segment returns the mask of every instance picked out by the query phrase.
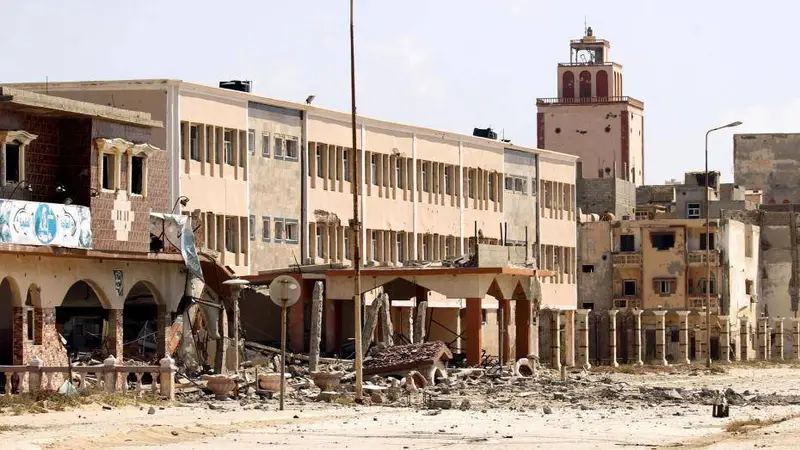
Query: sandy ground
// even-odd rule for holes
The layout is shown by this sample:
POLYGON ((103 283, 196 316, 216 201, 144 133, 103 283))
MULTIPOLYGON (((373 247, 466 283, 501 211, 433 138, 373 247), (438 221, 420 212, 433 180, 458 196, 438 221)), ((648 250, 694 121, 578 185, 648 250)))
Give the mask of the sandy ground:
MULTIPOLYGON (((206 403, 158 409, 154 415, 147 414, 148 407, 104 410, 98 405, 83 410, 19 416, 1 415, 0 449, 62 449, 117 448, 210 449, 214 448, 241 449, 272 447, 299 449, 322 447, 329 449, 423 449, 444 447, 458 449, 486 448, 499 445, 509 448, 580 449, 683 448, 737 449, 751 448, 798 449, 800 419, 794 419, 741 434, 733 434, 723 429, 728 422, 756 418, 767 419, 800 415, 800 405, 754 405, 731 407, 730 419, 711 418, 710 407, 692 403, 635 401, 582 403, 584 407, 537 399, 513 410, 505 408, 485 408, 477 401, 468 411, 450 410, 432 412, 414 408, 347 406, 320 404, 288 405, 286 412, 276 411, 277 401, 268 401, 268 410, 244 409, 236 402, 215 402, 213 411, 206 403), (552 407, 552 414, 543 413, 544 406, 552 407)), ((726 374, 697 376, 685 374, 609 375, 615 381, 637 386, 689 388, 729 388, 763 394, 794 395, 800 393, 800 369, 785 367, 768 369, 732 368, 726 374)))

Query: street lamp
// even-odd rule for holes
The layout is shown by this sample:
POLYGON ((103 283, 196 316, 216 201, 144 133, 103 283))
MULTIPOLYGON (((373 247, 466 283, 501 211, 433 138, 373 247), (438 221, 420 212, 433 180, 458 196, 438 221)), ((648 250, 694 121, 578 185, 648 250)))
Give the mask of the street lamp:
POLYGON ((20 180, 22 181, 17 182, 14 188, 11 193, 7 198, 8 199, 13 200, 14 195, 19 188, 24 185, 26 186, 22 189, 26 189, 29 192, 33 192, 33 187, 31 183, 25 180, 20 180))
POLYGON ((710 349, 711 339, 710 321, 711 277, 710 246, 711 248, 710 229, 710 197, 709 188, 710 186, 708 164, 708 137, 711 132, 726 128, 736 127, 741 125, 742 121, 736 121, 725 125, 708 130, 705 136, 705 183, 706 187, 705 198, 706 234, 705 246, 706 248, 706 272, 707 277, 705 286, 706 302, 706 365, 709 369, 712 364, 710 349))
POLYGON ((176 201, 173 206, 171 213, 174 214, 175 210, 180 202, 181 207, 185 207, 189 203, 189 198, 185 196, 180 196, 176 201))

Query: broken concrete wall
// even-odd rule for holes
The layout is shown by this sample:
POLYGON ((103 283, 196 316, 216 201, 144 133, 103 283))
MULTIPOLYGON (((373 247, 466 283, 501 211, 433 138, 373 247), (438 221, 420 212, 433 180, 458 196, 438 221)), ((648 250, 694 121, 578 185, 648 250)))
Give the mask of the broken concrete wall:
POLYGON ((612 253, 612 239, 611 222, 591 222, 579 224, 578 239, 578 269, 577 274, 578 306, 587 309, 610 309, 612 305, 613 272, 612 253))
POLYGON ((634 215, 637 196, 637 190, 634 184, 628 181, 614 177, 606 178, 578 178, 576 188, 577 192, 576 199, 578 206, 584 214, 602 214, 606 212, 611 212, 618 218, 634 215))
POLYGON ((743 134, 734 136, 734 180, 735 184, 751 189, 759 189, 763 191, 763 203, 800 203, 800 179, 797 175, 800 170, 800 134, 743 134))
POLYGON ((499 245, 479 244, 478 248, 477 263, 478 267, 504 267, 512 264, 519 265, 523 265, 530 261, 533 261, 534 256, 532 250, 528 250, 526 260, 526 248, 523 246, 505 246, 499 245))

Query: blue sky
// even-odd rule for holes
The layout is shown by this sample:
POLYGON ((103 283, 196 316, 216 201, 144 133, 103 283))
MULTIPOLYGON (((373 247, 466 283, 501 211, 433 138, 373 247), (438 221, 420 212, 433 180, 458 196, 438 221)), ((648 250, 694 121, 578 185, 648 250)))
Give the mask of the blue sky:
MULTIPOLYGON (((585 16, 597 35, 612 42, 611 58, 624 66, 625 94, 645 101, 646 165, 645 182, 653 184, 681 176, 685 170, 702 170, 704 130, 735 120, 744 121, 738 132, 798 132, 797 119, 800 115, 800 93, 787 89, 800 57, 790 43, 800 11, 800 2, 762 0, 758 2, 706 0, 660 2, 624 0, 564 2, 533 0, 356 0, 357 89, 359 114, 390 120, 468 133, 476 126, 491 126, 518 144, 536 146, 536 98, 556 96, 556 63, 568 60, 568 40, 581 37, 585 16)), ((317 105, 349 111, 349 0, 171 1, 139 0, 135 2, 84 0, 79 2, 2 0, 4 62, 0 67, 0 79, 4 82, 142 78, 174 78, 214 85, 222 79, 252 79, 257 94, 300 102, 313 92, 317 105)), ((720 130, 711 141, 710 167, 721 170, 726 181, 732 181, 732 132, 720 130)))

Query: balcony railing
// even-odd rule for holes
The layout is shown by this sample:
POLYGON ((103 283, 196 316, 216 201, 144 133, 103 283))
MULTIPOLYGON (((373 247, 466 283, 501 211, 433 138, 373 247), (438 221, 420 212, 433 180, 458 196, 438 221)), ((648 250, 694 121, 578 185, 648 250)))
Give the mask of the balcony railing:
POLYGON ((620 66, 619 64, 612 62, 602 62, 586 61, 584 62, 577 61, 573 62, 564 62, 557 64, 561 67, 567 67, 588 66, 620 66))
POLYGON ((545 98, 537 98, 537 106, 556 105, 569 105, 573 104, 577 105, 584 104, 590 105, 599 104, 622 103, 626 102, 639 108, 645 107, 642 101, 626 96, 615 96, 613 97, 567 97, 545 98))
POLYGON ((614 265, 635 266, 641 266, 642 262, 642 257, 641 253, 635 252, 621 252, 619 253, 614 253, 612 256, 612 261, 614 265))
MULTIPOLYGON (((696 293, 690 293, 688 297, 688 307, 693 310, 702 310, 706 305, 706 294, 696 293)), ((710 304, 711 312, 713 313, 718 310, 719 306, 719 295, 714 293, 710 294, 710 304)))
POLYGON ((88 249, 92 248, 92 233, 90 208, 85 206, 35 202, 19 200, 0 200, 0 244, 8 244, 65 247, 70 248, 88 249))
POLYGON ((690 265, 705 264, 709 261, 713 265, 719 265, 719 252, 716 250, 712 250, 708 253, 709 257, 707 260, 707 254, 706 250, 700 250, 696 251, 691 251, 688 256, 688 261, 690 265))

